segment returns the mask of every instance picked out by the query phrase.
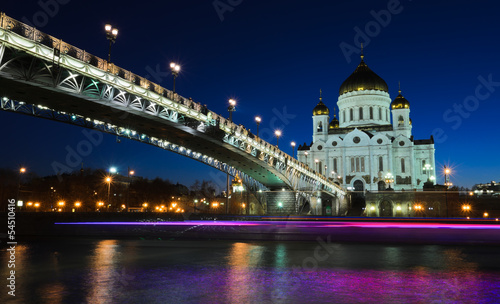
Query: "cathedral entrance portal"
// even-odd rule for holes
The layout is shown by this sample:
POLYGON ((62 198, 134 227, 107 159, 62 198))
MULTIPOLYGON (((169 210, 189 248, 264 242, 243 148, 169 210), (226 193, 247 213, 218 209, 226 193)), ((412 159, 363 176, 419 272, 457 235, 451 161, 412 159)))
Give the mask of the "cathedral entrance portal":
POLYGON ((392 217, 393 215, 393 208, 392 204, 388 201, 382 201, 379 206, 379 213, 381 217, 392 217))
POLYGON ((354 191, 358 192, 362 192, 364 189, 364 185, 362 181, 358 180, 356 180, 353 185, 354 187, 354 191))
POLYGON ((356 180, 353 184, 354 191, 352 193, 351 200, 352 198, 352 203, 351 208, 348 213, 349 216, 360 216, 362 213, 366 205, 364 195, 364 185, 362 181, 358 180, 356 180))

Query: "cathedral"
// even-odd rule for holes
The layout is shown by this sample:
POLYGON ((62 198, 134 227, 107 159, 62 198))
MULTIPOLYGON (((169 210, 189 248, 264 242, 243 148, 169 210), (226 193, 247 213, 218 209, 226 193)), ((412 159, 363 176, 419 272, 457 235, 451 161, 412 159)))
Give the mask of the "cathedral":
POLYGON ((310 145, 304 144, 299 147, 297 156, 300 161, 347 189, 357 191, 409 190, 422 189, 425 182, 435 179, 435 151, 433 138, 420 140, 414 139, 412 135, 412 121, 410 117, 410 103, 401 93, 393 100, 391 100, 386 82, 368 67, 361 54, 361 61, 354 72, 340 86, 338 101, 338 118, 335 112, 330 122, 330 109, 324 104, 320 93, 319 103, 313 108, 313 139, 310 145))

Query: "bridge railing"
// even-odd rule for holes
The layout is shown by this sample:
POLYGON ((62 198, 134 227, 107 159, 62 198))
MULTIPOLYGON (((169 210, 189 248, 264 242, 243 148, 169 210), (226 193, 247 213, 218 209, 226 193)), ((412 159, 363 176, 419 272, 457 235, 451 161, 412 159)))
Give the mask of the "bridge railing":
POLYGON ((54 56, 62 54, 69 56, 128 81, 145 89, 156 93, 173 101, 183 105, 204 115, 212 121, 216 121, 220 129, 229 134, 235 135, 249 144, 260 150, 270 154, 291 166, 298 171, 307 176, 308 176, 333 189, 342 190, 338 185, 331 182, 323 175, 318 173, 303 163, 291 156, 280 150, 275 146, 250 133, 244 126, 236 124, 226 119, 222 116, 207 109, 206 106, 192 100, 181 96, 145 78, 117 66, 89 53, 62 40, 42 32, 37 29, 8 16, 3 11, 0 15, 0 28, 13 32, 23 37, 46 46, 47 47, 54 49, 54 56))

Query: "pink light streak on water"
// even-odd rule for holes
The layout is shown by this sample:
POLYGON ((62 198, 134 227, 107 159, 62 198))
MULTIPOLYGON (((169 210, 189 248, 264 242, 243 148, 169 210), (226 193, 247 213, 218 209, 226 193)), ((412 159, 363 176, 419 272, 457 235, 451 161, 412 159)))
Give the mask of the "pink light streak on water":
POLYGON ((232 226, 236 227, 241 226, 280 226, 310 228, 316 228, 320 227, 329 228, 346 228, 350 227, 369 228, 387 228, 392 229, 396 228, 417 229, 472 229, 477 230, 481 229, 496 230, 500 230, 500 225, 496 224, 460 224, 438 223, 405 223, 383 222, 317 222, 295 221, 291 222, 283 221, 200 221, 185 221, 183 222, 78 222, 54 223, 58 225, 117 225, 140 226, 232 226))

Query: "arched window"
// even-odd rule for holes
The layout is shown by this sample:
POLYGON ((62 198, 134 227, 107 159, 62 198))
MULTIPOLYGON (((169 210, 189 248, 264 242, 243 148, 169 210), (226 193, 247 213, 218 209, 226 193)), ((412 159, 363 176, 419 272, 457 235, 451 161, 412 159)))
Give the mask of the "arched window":
POLYGON ((338 175, 339 171, 338 173, 337 164, 337 158, 334 158, 333 161, 333 171, 336 172, 334 173, 338 175))
POLYGON ((343 122, 345 123, 346 121, 346 117, 345 110, 343 110, 342 113, 343 122))
POLYGON ((322 122, 319 122, 317 126, 317 132, 322 132, 323 129, 322 122))
POLYGON ((363 108, 359 108, 359 120, 362 120, 363 118, 363 108))
POLYGON ((404 173, 405 173, 405 159, 403 158, 401 158, 401 172, 404 173))
POLYGON ((389 111, 387 108, 386 113, 386 121, 389 121, 389 111))
POLYGON ((427 174, 427 171, 425 170, 426 160, 422 160, 422 172, 423 174, 427 174))
POLYGON ((400 115, 398 119, 398 126, 403 126, 404 124, 404 120, 402 115, 400 115))
POLYGON ((350 121, 351 121, 355 120, 353 118, 353 110, 351 107, 350 112, 350 121))
POLYGON ((382 110, 379 106, 379 120, 382 120, 382 110))
POLYGON ((379 156, 379 171, 383 171, 384 170, 383 167, 383 157, 381 156, 379 156))
POLYGON ((373 119, 373 107, 370 107, 369 110, 370 119, 373 119))

